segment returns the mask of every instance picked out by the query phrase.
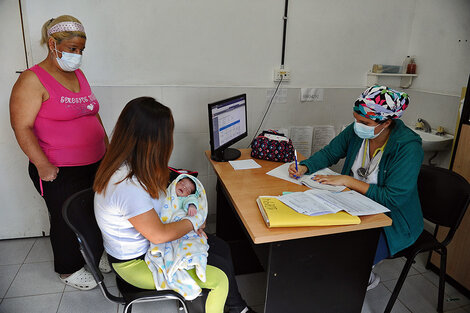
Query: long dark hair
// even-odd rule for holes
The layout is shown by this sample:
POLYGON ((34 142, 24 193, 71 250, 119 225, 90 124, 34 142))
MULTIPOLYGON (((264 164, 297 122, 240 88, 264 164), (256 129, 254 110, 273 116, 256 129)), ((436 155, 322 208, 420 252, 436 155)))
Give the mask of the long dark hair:
POLYGON ((104 192, 111 177, 125 161, 131 170, 124 179, 135 176, 144 189, 154 198, 158 198, 160 192, 165 190, 169 179, 168 164, 173 147, 173 136, 174 122, 171 110, 151 97, 139 97, 128 102, 119 117, 113 132, 112 140, 97 172, 93 187, 94 191, 98 193, 104 192))

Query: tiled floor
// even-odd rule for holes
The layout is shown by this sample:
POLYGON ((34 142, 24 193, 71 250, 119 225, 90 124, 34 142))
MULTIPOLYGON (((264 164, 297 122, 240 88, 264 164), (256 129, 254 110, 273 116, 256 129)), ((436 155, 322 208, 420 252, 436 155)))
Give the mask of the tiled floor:
MULTIPOLYGON (((122 307, 106 301, 98 289, 87 291, 79 291, 62 284, 53 271, 52 254, 49 238, 32 238, 30 239, 6 240, 0 241, 0 313, 38 313, 65 312, 70 313, 89 312, 110 313, 122 312, 122 307)), ((437 300, 437 287, 438 276, 424 268, 425 255, 421 255, 413 267, 396 303, 393 312, 398 313, 428 313, 435 312, 437 300)), ((387 302, 403 264, 404 260, 387 260, 376 266, 374 270, 381 278, 381 282, 378 287, 368 292, 363 306, 362 313, 382 312, 387 302)), ((263 312, 265 277, 264 273, 237 276, 241 293, 250 305, 258 312, 263 312)), ((445 312, 458 313, 470 313, 470 300, 458 292, 450 285, 446 285, 445 312)), ((147 303, 133 306, 133 313, 153 312, 155 304, 147 303)), ((162 306, 157 312, 164 313, 175 312, 176 304, 170 301, 162 306)), ((117 293, 114 280, 113 274, 106 274, 106 282, 112 292, 117 293)))

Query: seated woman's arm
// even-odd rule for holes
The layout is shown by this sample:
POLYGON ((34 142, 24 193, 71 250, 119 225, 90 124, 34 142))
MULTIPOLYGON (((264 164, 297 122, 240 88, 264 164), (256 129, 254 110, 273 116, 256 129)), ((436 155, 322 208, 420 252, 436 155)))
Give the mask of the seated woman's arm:
POLYGON ((135 229, 147 239, 154 244, 169 242, 180 238, 192 230, 193 230, 193 225, 187 218, 174 223, 163 224, 155 210, 152 209, 148 211, 128 219, 135 229))

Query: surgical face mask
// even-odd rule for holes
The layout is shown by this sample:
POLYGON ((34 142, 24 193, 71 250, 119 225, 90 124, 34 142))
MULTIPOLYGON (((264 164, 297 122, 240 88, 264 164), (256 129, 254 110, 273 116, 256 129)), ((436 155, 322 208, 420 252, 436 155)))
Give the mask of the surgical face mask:
POLYGON ((355 132, 360 138, 365 139, 373 139, 379 136, 385 128, 382 129, 378 134, 374 134, 375 130, 376 127, 380 125, 381 124, 374 126, 368 126, 364 124, 360 123, 356 120, 354 124, 354 130, 355 132))
POLYGON ((82 61, 82 55, 80 54, 71 53, 65 52, 61 52, 63 57, 59 58, 58 56, 59 50, 55 49, 57 57, 56 58, 57 61, 62 70, 69 72, 77 70, 80 66, 82 61))

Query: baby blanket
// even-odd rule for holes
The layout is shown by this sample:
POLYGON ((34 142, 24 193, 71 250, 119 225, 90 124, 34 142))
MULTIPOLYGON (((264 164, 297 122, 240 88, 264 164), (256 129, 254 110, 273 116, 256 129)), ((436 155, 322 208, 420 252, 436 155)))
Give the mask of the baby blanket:
MULTIPOLYGON (((208 250, 208 246, 206 238, 200 236, 193 230, 181 238, 170 242, 159 244, 151 244, 150 248, 146 254, 145 260, 149 268, 152 272, 155 284, 157 290, 171 289, 179 293, 188 300, 192 300, 200 294, 201 289, 191 276, 185 271, 194 267, 199 280, 206 282, 206 270, 208 250)), ((175 186, 178 181, 186 177, 192 179, 196 185, 196 194, 198 201, 197 214, 201 216, 204 221, 207 216, 207 202, 206 193, 201 183, 195 177, 185 174, 181 174, 168 186, 166 196, 160 216, 163 223, 175 222, 180 220, 188 214, 183 210, 182 203, 176 194, 175 186)))

